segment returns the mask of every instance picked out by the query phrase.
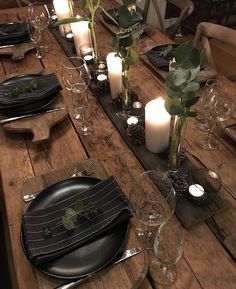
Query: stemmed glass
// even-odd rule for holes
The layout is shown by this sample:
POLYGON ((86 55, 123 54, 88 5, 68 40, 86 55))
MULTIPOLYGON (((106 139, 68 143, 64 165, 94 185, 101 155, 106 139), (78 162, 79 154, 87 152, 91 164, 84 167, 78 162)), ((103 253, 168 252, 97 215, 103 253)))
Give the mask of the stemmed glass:
POLYGON ((36 47, 36 55, 35 53, 36 58, 41 59, 42 59, 44 55, 43 51, 41 51, 40 47, 41 35, 40 31, 36 28, 31 25, 30 21, 26 21, 27 28, 28 34, 31 40, 35 43, 36 47))
POLYGON ((208 118, 209 110, 209 99, 213 94, 213 97, 217 95, 219 90, 220 90, 222 85, 220 81, 216 79, 209 79, 205 84, 205 85, 202 91, 199 102, 200 106, 200 114, 203 114, 203 117, 200 119, 198 119, 197 126, 196 126, 199 130, 204 131, 209 131, 210 127, 209 126, 209 116, 208 118))
POLYGON ((217 148, 218 144, 217 140, 213 137, 212 133, 214 128, 215 119, 217 110, 216 109, 219 98, 221 84, 219 81, 215 80, 210 80, 206 85, 203 96, 201 101, 204 112, 208 126, 209 127, 207 135, 203 137, 199 137, 196 142, 201 148, 209 150, 212 150, 217 148))
POLYGON ((173 215, 168 221, 161 225, 156 235, 154 243, 154 253, 156 258, 152 262, 150 268, 150 273, 154 281, 162 285, 166 286, 170 286, 174 281, 176 277, 176 264, 180 259, 183 253, 184 247, 184 243, 185 231, 181 224, 180 224, 173 215))
POLYGON ((143 173, 138 177, 133 186, 130 193, 129 198, 132 208, 134 216, 134 220, 135 230, 138 238, 140 242, 144 249, 152 249, 155 235, 160 225, 166 221, 170 218, 174 211, 175 207, 175 197, 176 195, 170 180, 167 175, 159 171, 151 170, 143 173))
POLYGON ((208 150, 213 150, 217 148, 218 146, 218 142, 216 138, 214 137, 212 133, 216 122, 222 122, 230 118, 233 114, 235 110, 235 103, 230 97, 226 96, 223 92, 219 90, 219 85, 218 87, 214 86, 211 86, 211 90, 209 90, 209 93, 204 96, 205 109, 205 113, 209 121, 209 130, 207 134, 207 136, 197 138, 197 144, 202 148, 208 150))
POLYGON ((38 30, 40 34, 40 38, 41 38, 43 43, 43 47, 46 48, 45 45, 44 33, 43 33, 45 28, 47 28, 50 23, 50 14, 48 9, 45 3, 41 2, 32 2, 34 3, 30 3, 28 9, 28 16, 30 21, 33 26, 34 27, 38 30))
POLYGON ((75 113, 73 116, 76 119, 82 122, 78 129, 79 134, 85 135, 89 135, 93 132, 93 128, 86 123, 86 114, 88 110, 89 106, 89 102, 88 97, 86 91, 89 85, 90 81, 90 73, 86 63, 83 58, 79 57, 71 57, 68 59, 72 62, 68 63, 68 61, 63 63, 62 68, 62 79, 65 86, 72 94, 72 100, 75 113))

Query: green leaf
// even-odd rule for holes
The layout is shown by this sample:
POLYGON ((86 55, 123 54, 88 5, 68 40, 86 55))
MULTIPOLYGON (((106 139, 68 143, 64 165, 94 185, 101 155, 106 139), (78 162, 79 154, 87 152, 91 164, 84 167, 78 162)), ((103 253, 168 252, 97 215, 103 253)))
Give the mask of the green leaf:
POLYGON ((137 12, 134 11, 130 12, 127 8, 127 7, 123 5, 118 9, 119 19, 119 26, 122 28, 127 29, 131 27, 138 22, 143 20, 143 18, 141 14, 137 12))
POLYGON ((170 56, 174 57, 174 51, 176 50, 172 45, 168 45, 163 51, 161 51, 159 55, 162 57, 166 57, 167 56, 172 57, 170 56))
POLYGON ((76 222, 77 218, 77 213, 74 209, 70 208, 66 208, 65 213, 65 217, 69 220, 73 222, 76 222))
POLYGON ((191 72, 188 70, 180 68, 179 68, 175 70, 174 69, 173 78, 173 82, 175 86, 180 86, 187 82, 190 78, 191 76, 191 72))
POLYGON ((192 42, 186 42, 188 43, 184 43, 178 46, 175 53, 175 59, 177 63, 181 64, 181 67, 185 69, 194 68, 200 65, 201 62, 200 55, 199 51, 194 46, 192 42))
POLYGON ((194 81, 187 83, 187 84, 184 90, 183 91, 184 94, 192 93, 193 92, 194 94, 199 90, 200 86, 201 85, 197 82, 193 82, 194 81))
POLYGON ((83 211, 83 202, 79 199, 75 202, 74 209, 77 213, 78 215, 82 209, 83 211))
POLYGON ((90 19, 86 16, 82 17, 79 17, 81 18, 75 17, 66 18, 56 21, 54 24, 55 27, 61 25, 65 24, 78 22, 83 21, 89 21, 90 19))
POLYGON ((133 39, 131 34, 129 33, 125 33, 127 34, 122 34, 124 35, 120 34, 117 38, 117 45, 118 47, 127 48, 132 46, 133 44, 133 39))
POLYGON ((63 216, 62 219, 62 223, 64 227, 68 230, 71 230, 75 228, 75 224, 69 219, 65 216, 63 216))
POLYGON ((165 107, 167 111, 168 111, 170 115, 182 115, 184 112, 184 110, 180 100, 178 99, 166 99, 165 102, 165 107))
POLYGON ((139 59, 139 55, 135 49, 131 48, 130 49, 130 65, 131 65, 135 64, 138 60, 139 59))

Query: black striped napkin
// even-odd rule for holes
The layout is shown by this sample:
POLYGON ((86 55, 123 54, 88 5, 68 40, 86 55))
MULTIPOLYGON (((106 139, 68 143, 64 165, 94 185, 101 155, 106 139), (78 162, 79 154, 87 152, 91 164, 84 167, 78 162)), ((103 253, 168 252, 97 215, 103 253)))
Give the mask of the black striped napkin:
POLYGON ((0 46, 7 45, 22 43, 22 42, 29 41, 29 37, 27 29, 26 22, 13 22, 11 23, 4 23, 0 24, 0 46))
POLYGON ((24 80, 20 81, 12 82, 8 80, 8 83, 4 83, 0 84, 0 109, 7 109, 22 106, 27 104, 31 104, 47 98, 59 92, 62 88, 60 83, 55 73, 45 75, 38 75, 34 78, 29 80, 24 80), (15 95, 14 93, 17 92, 17 89, 25 89, 21 92, 15 95), (31 89, 26 90, 27 86, 31 89), (36 85, 36 88, 33 86, 36 85))
POLYGON ((26 212, 23 216, 23 233, 26 247, 29 259, 34 263, 38 265, 63 255, 72 250, 79 247, 106 232, 122 222, 126 221, 132 216, 129 201, 121 190, 113 176, 100 182, 92 187, 63 200, 47 208, 31 212, 26 212), (96 212, 92 214, 89 218, 78 217, 75 229, 71 230, 66 230, 61 221, 62 217, 65 213, 65 209, 73 206, 78 199, 87 203, 96 203, 96 212))

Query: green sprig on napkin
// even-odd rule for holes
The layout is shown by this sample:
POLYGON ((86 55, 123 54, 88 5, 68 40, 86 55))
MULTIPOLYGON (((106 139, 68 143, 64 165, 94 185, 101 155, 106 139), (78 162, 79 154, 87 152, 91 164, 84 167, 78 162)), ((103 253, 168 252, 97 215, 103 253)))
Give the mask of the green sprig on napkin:
POLYGON ((79 198, 75 203, 74 207, 72 208, 66 208, 65 210, 65 214, 62 218, 62 222, 64 226, 67 230, 72 230, 74 229, 76 225, 75 225, 79 217, 89 218, 90 215, 95 213, 98 211, 98 207, 96 203, 90 204, 84 201, 81 201, 79 198))
POLYGON ((10 88, 10 94, 12 97, 16 97, 24 93, 28 92, 32 92, 38 89, 39 89, 43 88, 46 84, 46 81, 42 80, 32 80, 27 82, 21 83, 14 87, 10 88))

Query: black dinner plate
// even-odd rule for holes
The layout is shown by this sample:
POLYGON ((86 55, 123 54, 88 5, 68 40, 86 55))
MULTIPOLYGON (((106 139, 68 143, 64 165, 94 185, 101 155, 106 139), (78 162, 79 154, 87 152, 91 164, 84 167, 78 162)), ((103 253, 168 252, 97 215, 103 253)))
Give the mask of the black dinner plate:
POLYGON ((28 33, 27 28, 26 22, 22 21, 24 22, 19 22, 1 23, 0 26, 0 33, 1 31, 0 38, 0 49, 1 47, 1 46, 10 45, 16 45, 25 42, 29 42, 30 40, 28 33))
MULTIPOLYGON (((4 115, 11 116, 11 115, 16 116, 24 114, 31 113, 35 112, 40 109, 45 108, 51 104, 56 98, 58 96, 58 92, 53 94, 52 94, 47 97, 44 98, 39 100, 39 101, 26 104, 22 105, 15 105, 1 109, 0 108, 0 113, 4 115)), ((1 85, 8 85, 17 84, 23 81, 28 81, 36 79, 43 75, 37 74, 22 74, 15 76, 8 79, 2 82, 1 85)))
MULTIPOLYGON (((128 230, 128 221, 117 226, 112 230, 84 245, 56 259, 41 265, 37 266, 33 264, 37 269, 47 275, 58 278, 72 280, 81 278, 100 270, 108 265, 116 256, 120 251, 126 239, 128 230)), ((45 208, 60 201, 65 197, 69 197, 98 183, 101 180, 91 177, 76 177, 61 181, 45 189, 32 201, 26 211, 33 211, 45 208)), ((25 246, 24 234, 21 227, 21 243, 25 254, 28 259, 25 246)))

